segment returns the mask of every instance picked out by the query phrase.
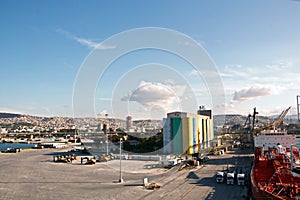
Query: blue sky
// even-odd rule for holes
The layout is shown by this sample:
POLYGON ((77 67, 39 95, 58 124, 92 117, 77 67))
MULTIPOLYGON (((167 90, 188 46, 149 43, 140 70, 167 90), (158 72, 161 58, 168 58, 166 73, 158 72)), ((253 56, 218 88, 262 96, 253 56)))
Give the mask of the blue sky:
MULTIPOLYGON (((147 27, 158 27, 170 29, 183 33, 197 41, 206 51, 216 65, 224 87, 225 101, 218 107, 224 107, 226 113, 237 113, 246 115, 256 106, 259 112, 266 115, 277 114, 289 106, 293 107, 290 114, 296 114, 296 95, 300 94, 300 2, 284 0, 214 1, 92 1, 14 1, 2 0, 0 4, 0 25, 1 29, 0 46, 0 64, 1 68, 0 91, 0 111, 22 113, 43 116, 73 116, 72 102, 75 81, 81 66, 96 46, 114 35, 131 29, 147 27)), ((160 118, 173 109, 182 108, 182 104, 188 102, 185 108, 190 112, 196 110, 198 105, 204 104, 208 108, 212 108, 211 95, 214 91, 209 91, 202 76, 196 76, 192 67, 177 57, 166 52, 143 50, 126 55, 114 62, 99 80, 99 84, 95 92, 95 116, 107 113, 111 116, 123 118, 130 113, 135 118, 160 118), (152 101, 149 96, 163 93, 168 95, 152 101), (189 93, 193 93, 192 99, 183 99, 189 93), (178 78, 174 83, 174 77, 178 78), (130 102, 128 96, 132 97, 130 102)), ((116 46, 104 47, 100 50, 105 51, 111 48, 119 48, 117 43, 116 46)))

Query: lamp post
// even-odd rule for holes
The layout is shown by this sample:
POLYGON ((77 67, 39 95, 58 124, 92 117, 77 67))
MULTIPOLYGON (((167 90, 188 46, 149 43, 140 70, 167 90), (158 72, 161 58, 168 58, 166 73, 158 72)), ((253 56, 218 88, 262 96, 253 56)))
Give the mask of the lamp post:
POLYGON ((106 133, 106 155, 108 155, 108 137, 106 133))
POLYGON ((108 139, 107 130, 107 126, 106 123, 104 128, 103 128, 106 140, 106 155, 108 155, 108 139))
POLYGON ((121 137, 120 140, 120 175, 119 182, 122 183, 123 183, 122 170, 122 143, 123 139, 121 137))

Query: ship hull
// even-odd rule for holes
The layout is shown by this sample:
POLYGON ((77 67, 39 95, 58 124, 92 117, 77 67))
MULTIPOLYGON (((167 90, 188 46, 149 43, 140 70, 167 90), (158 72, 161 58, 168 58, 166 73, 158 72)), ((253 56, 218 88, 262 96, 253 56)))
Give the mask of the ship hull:
POLYGON ((258 186, 258 184, 255 179, 254 174, 254 168, 253 166, 251 173, 251 185, 252 199, 255 200, 279 200, 282 198, 277 198, 273 196, 271 196, 266 192, 265 191, 260 189, 258 186))
POLYGON ((281 150, 281 146, 279 144, 277 149, 273 149, 265 150, 261 147, 255 147, 255 153, 254 160, 251 172, 251 187, 252 195, 253 199, 258 200, 291 200, 300 194, 300 178, 293 175, 291 168, 291 158, 290 151, 287 151, 283 154, 281 150))

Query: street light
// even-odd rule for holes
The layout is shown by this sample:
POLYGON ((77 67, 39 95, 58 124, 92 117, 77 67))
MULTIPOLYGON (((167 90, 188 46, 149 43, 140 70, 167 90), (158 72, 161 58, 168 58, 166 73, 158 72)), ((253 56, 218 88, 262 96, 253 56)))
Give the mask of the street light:
POLYGON ((107 126, 106 123, 104 128, 103 128, 106 139, 106 155, 108 155, 108 139, 107 130, 107 126))
POLYGON ((109 143, 107 132, 105 136, 106 136, 106 155, 108 155, 108 141, 109 143))
POLYGON ((121 137, 120 140, 120 175, 119 182, 122 183, 123 183, 124 179, 123 181, 122 174, 122 143, 123 139, 121 137))
POLYGON ((106 133, 106 155, 108 155, 108 137, 106 133))

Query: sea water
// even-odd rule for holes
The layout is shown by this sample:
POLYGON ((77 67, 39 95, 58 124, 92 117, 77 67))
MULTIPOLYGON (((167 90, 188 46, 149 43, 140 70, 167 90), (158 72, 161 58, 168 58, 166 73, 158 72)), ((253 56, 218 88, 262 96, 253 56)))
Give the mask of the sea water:
POLYGON ((0 151, 7 150, 7 148, 18 148, 23 149, 28 148, 32 148, 36 146, 36 144, 30 144, 14 143, 0 143, 0 151))
MULTIPOLYGON (((0 143, 0 151, 7 150, 7 148, 18 148, 22 149, 27 148, 32 148, 36 146, 36 144, 31 144, 15 143, 0 143)), ((300 150, 300 138, 297 138, 296 141, 297 142, 296 145, 300 150)))

